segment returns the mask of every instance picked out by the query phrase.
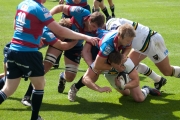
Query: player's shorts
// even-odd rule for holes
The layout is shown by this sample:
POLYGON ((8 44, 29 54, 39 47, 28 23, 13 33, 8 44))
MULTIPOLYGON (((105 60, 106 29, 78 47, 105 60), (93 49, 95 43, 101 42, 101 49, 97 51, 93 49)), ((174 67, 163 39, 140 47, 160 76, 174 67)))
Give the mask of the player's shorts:
MULTIPOLYGON (((62 18, 71 18, 73 16, 69 16, 63 13, 62 14, 62 18)), ((90 6, 91 5, 87 5, 82 8, 84 8, 90 11, 91 13, 90 6)))
POLYGON ((158 33, 154 34, 156 35, 151 36, 151 38, 149 46, 147 51, 149 51, 144 53, 136 50, 135 51, 137 52, 145 55, 151 59, 154 63, 158 63, 165 59, 168 55, 168 51, 165 45, 163 37, 158 33))
POLYGON ((112 87, 116 89, 117 87, 115 84, 115 78, 116 78, 118 74, 106 74, 108 73, 104 74, 104 76, 108 81, 112 87))
POLYGON ((75 46, 72 48, 68 50, 64 51, 64 56, 76 63, 79 64, 81 59, 81 52, 83 48, 83 45, 79 46, 75 46))
POLYGON ((13 79, 18 78, 22 76, 25 76, 26 78, 31 77, 35 77, 44 76, 44 72, 43 59, 42 53, 38 52, 40 51, 26 52, 10 50, 9 48, 7 55, 7 78, 9 79, 13 79))
POLYGON ((10 43, 6 44, 3 50, 4 58, 4 65, 7 61, 7 53, 9 49, 10 45, 10 43))

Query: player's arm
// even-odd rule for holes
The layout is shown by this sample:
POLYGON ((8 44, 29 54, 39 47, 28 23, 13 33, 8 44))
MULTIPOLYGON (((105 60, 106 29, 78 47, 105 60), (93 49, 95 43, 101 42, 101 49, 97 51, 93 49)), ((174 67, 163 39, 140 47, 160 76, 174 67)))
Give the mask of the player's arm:
POLYGON ((97 55, 95 61, 94 62, 94 66, 93 70, 97 72, 98 73, 104 70, 109 70, 113 67, 111 65, 107 64, 107 58, 103 57, 102 57, 99 55, 97 55))
POLYGON ((58 13, 62 13, 62 12, 67 15, 68 15, 68 13, 69 5, 65 5, 62 4, 58 5, 57 5, 53 7, 50 11, 51 15, 57 14, 58 13))
POLYGON ((82 81, 84 85, 85 85, 89 88, 96 91, 101 92, 111 92, 111 88, 104 86, 106 87, 101 87, 94 83, 97 81, 98 77, 99 76, 95 74, 90 67, 89 67, 84 76, 83 77, 82 81))
POLYGON ((54 21, 50 23, 46 26, 55 34, 57 34, 62 37, 72 39, 78 40, 81 39, 86 40, 88 42, 92 43, 92 45, 97 45, 99 40, 100 40, 100 39, 96 37, 92 37, 84 34, 78 33, 67 28, 61 26, 56 22, 54 21))
POLYGON ((129 89, 134 88, 139 86, 139 78, 138 73, 135 69, 130 73, 129 74, 129 78, 132 80, 130 82, 126 84, 125 89, 129 89))
POLYGON ((129 56, 128 55, 130 52, 132 48, 132 45, 131 45, 127 47, 123 50, 122 54, 124 54, 125 56, 129 56))
POLYGON ((89 66, 92 64, 93 60, 92 59, 92 55, 91 51, 92 45, 91 44, 86 42, 84 45, 82 52, 82 56, 84 60, 87 64, 89 66))
POLYGON ((60 40, 57 41, 57 42, 52 45, 52 46, 56 48, 64 51, 65 50, 66 50, 70 49, 76 45, 78 41, 64 42, 60 40))

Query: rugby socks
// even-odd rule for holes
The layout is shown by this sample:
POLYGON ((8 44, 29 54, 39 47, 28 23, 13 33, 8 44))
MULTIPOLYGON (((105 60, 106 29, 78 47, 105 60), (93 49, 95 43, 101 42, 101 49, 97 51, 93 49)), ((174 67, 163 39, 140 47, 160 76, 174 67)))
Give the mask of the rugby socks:
POLYGON ((78 91, 81 87, 85 86, 82 82, 82 80, 83 76, 82 76, 79 81, 75 84, 76 89, 78 89, 78 91))
POLYGON ((39 113, 39 112, 42 102, 44 91, 45 90, 33 90, 32 93, 32 104, 31 102, 32 106, 32 111, 31 120, 37 120, 39 113))
POLYGON ((112 17, 116 18, 115 17, 114 11, 115 7, 114 5, 109 7, 111 8, 110 9, 112 13, 112 17))
POLYGON ((149 93, 149 89, 148 88, 145 88, 141 89, 141 90, 145 97, 146 98, 149 93))
POLYGON ((6 94, 2 91, 0 89, 0 104, 3 104, 1 103, 7 99, 7 98, 6 94))
POLYGON ((4 78, 3 76, 0 80, 0 89, 2 89, 5 83, 6 79, 5 75, 4 78))
POLYGON ((103 9, 102 10, 102 11, 105 15, 107 19, 109 16, 110 16, 106 7, 103 9))
POLYGON ((27 91, 26 92, 24 96, 28 96, 31 97, 33 88, 32 84, 30 83, 27 91))
POLYGON ((136 68, 136 69, 139 73, 149 77, 156 83, 160 81, 161 80, 161 76, 160 76, 157 74, 152 70, 145 64, 143 63, 139 63, 139 64, 136 68))
POLYGON ((173 69, 171 77, 172 76, 179 78, 180 78, 180 67, 178 66, 172 66, 173 69))

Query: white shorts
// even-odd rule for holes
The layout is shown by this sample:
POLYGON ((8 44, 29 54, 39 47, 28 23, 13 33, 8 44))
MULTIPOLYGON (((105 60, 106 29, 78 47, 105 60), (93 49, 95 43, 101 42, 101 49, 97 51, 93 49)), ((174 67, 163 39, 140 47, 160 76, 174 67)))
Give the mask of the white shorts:
POLYGON ((104 74, 105 77, 108 81, 112 87, 116 89, 117 87, 115 84, 115 78, 116 78, 118 74, 110 75, 112 74, 104 74))
POLYGON ((145 55, 151 59, 154 63, 158 63, 165 59, 168 55, 168 51, 165 45, 163 37, 158 33, 154 34, 156 35, 151 36, 151 38, 149 46, 146 52, 143 53, 143 52, 136 50, 135 51, 144 55, 145 55))

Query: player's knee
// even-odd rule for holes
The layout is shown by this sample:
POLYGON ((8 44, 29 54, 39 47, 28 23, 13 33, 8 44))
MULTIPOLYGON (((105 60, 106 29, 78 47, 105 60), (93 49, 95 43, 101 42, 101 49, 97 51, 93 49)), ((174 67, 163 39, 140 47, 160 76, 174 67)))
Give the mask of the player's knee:
POLYGON ((66 64, 65 69, 65 78, 67 82, 72 82, 76 76, 78 70, 78 66, 70 64, 66 64))
POLYGON ((58 57, 50 53, 47 53, 44 61, 49 62, 49 64, 53 65, 54 64, 55 64, 57 58, 58 57))

